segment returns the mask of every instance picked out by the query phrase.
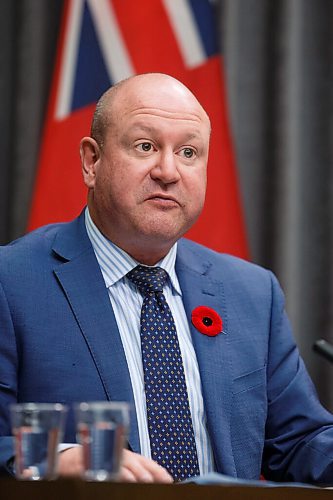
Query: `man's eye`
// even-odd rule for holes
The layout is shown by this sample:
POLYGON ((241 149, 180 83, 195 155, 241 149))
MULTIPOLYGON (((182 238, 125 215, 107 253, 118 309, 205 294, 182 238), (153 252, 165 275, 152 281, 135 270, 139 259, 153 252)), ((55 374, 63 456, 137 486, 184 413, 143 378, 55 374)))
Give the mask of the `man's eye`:
POLYGON ((189 159, 193 157, 195 155, 195 151, 191 148, 184 148, 182 151, 184 156, 189 159))
POLYGON ((144 152, 150 152, 152 149, 152 144, 148 142, 145 142, 137 145, 138 149, 144 152))

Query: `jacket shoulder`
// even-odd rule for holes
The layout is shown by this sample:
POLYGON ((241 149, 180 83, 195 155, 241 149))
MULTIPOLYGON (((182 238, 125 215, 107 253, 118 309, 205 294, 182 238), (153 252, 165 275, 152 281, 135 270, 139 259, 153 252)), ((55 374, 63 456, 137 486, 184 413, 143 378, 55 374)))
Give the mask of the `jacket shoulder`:
POLYGON ((246 276, 261 277, 271 277, 272 273, 267 269, 254 263, 232 255, 218 252, 207 247, 187 239, 184 238, 179 241, 179 254, 182 260, 190 266, 195 262, 200 262, 212 271, 217 278, 221 275, 221 277, 242 275, 243 279, 246 276))
POLYGON ((6 245, 0 246, 0 253, 1 259, 6 259, 15 260, 21 255, 26 257, 32 254, 32 252, 37 254, 44 253, 46 249, 51 247, 54 240, 60 228, 61 228, 67 223, 57 223, 43 226, 12 241, 6 245))

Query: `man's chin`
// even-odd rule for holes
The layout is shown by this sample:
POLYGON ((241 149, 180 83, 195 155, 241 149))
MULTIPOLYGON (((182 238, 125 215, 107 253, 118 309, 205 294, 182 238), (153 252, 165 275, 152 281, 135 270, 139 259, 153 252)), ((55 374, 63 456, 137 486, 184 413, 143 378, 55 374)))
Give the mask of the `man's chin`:
POLYGON ((172 242, 171 245, 181 237, 189 228, 188 226, 183 224, 179 224, 175 216, 175 220, 170 220, 167 218, 157 218, 141 229, 140 234, 148 240, 164 242, 172 242))

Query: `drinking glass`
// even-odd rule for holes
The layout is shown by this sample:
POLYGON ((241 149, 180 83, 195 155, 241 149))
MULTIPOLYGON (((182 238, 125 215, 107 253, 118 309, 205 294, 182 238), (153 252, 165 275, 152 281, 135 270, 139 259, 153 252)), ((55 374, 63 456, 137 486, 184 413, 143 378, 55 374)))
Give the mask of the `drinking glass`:
POLYGON ((15 450, 15 473, 17 478, 30 480, 53 479, 57 476, 58 450, 58 444, 61 442, 67 407, 59 403, 24 403, 20 404, 11 405, 10 411, 15 450))
POLYGON ((104 481, 117 480, 119 474, 123 450, 126 442, 129 428, 129 405, 124 402, 83 402, 76 405, 75 410, 78 441, 83 446, 84 477, 86 480, 97 481, 104 481))

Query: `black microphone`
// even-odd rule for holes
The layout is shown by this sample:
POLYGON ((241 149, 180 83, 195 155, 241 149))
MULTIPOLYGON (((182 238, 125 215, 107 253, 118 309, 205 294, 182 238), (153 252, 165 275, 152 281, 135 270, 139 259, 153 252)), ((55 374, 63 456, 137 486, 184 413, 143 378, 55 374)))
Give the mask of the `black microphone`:
POLYGON ((313 345, 313 350, 320 354, 321 355, 326 359, 333 363, 333 345, 323 339, 318 339, 313 345))

